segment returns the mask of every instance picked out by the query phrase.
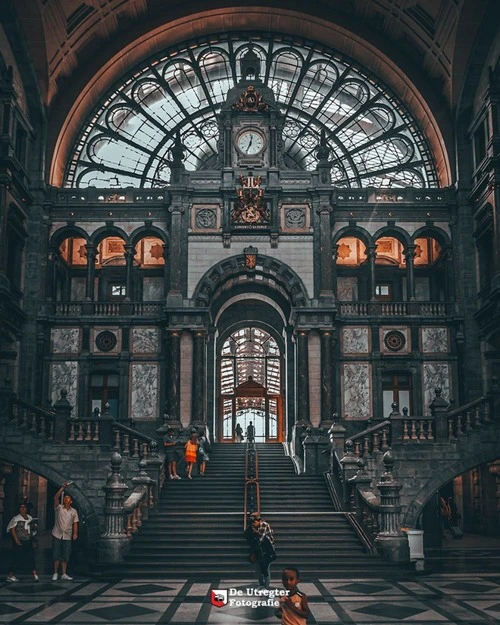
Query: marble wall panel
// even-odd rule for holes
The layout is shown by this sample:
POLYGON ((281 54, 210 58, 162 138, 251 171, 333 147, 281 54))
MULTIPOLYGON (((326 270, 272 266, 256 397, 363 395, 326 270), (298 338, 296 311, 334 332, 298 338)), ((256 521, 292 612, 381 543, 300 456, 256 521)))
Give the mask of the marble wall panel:
POLYGON ((429 404, 435 399, 435 389, 439 387, 442 391, 441 397, 449 403, 451 395, 451 386, 450 365, 446 363, 427 362, 423 364, 423 373, 422 377, 423 383, 424 409, 424 414, 430 414, 429 404))
POLYGON ((343 330, 342 350, 344 354, 368 354, 370 351, 370 342, 369 327, 345 327, 343 330))
POLYGON ((73 407, 71 414, 72 417, 78 417, 77 397, 78 383, 78 368, 79 366, 77 361, 64 361, 52 363, 51 368, 51 402, 53 404, 61 398, 61 390, 67 390, 67 400, 73 407))
POLYGON ((143 301, 148 302, 160 301, 160 300, 164 299, 164 278, 160 277, 143 277, 143 295, 142 297, 143 301))
POLYGON ((449 352, 449 340, 448 329, 445 327, 421 327, 421 351, 424 353, 445 353, 449 352))
POLYGON ((73 277, 71 280, 71 294, 70 296, 72 301, 76 302, 85 300, 86 284, 86 278, 82 277, 73 277))
POLYGON ((351 277, 346 276, 342 277, 337 277, 337 295, 339 301, 356 301, 358 298, 358 279, 355 277, 351 277))
POLYGON ((134 354, 156 354, 159 350, 159 332, 157 328, 137 327, 132 329, 132 349, 134 354))
POLYGON ((130 381, 130 414, 132 419, 139 420, 153 420, 157 418, 159 414, 158 401, 158 365, 150 363, 131 364, 130 381))
POLYGON ((347 419, 369 419, 372 415, 371 368, 370 364, 357 362, 355 363, 344 363, 342 373, 343 418, 347 419))
POLYGON ((80 349, 80 332, 79 328, 51 328, 51 345, 53 353, 79 353, 80 349))

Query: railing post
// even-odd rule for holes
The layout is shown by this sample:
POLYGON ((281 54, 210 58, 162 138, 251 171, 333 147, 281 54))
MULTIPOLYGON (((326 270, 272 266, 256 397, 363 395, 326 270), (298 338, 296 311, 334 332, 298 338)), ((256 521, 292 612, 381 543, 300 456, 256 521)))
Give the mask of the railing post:
POLYGON ((354 490, 354 495, 355 511, 358 518, 362 519, 362 511, 360 491, 361 490, 369 488, 371 482, 371 478, 366 472, 366 463, 362 458, 358 458, 356 462, 357 468, 357 474, 349 480, 354 490))
POLYGON ((338 454, 343 454, 345 447, 345 437, 346 429, 342 425, 337 422, 337 414, 335 413, 332 415, 333 423, 328 432, 330 440, 332 447, 336 449, 338 454))
POLYGON ((403 417, 400 412, 398 404, 395 402, 391 404, 392 411, 389 416, 389 420, 391 421, 391 435, 392 445, 401 443, 403 439, 403 417))
POLYGON ((73 408, 67 399, 67 391, 63 388, 60 393, 60 397, 58 401, 56 401, 53 407, 55 413, 54 432, 54 442, 67 443, 67 425, 68 421, 71 417, 71 412, 73 408))
POLYGON ((139 462, 140 472, 138 476, 134 477, 131 481, 134 486, 138 486, 143 485, 146 487, 147 491, 146 499, 144 507, 143 506, 141 517, 143 521, 149 519, 149 510, 153 507, 154 503, 153 489, 155 485, 155 481, 150 477, 147 474, 145 470, 147 460, 143 460, 139 462))
POLYGON ((341 458, 340 463, 342 467, 343 475, 343 497, 344 503, 349 509, 351 504, 350 491, 351 485, 349 484, 349 480, 356 475, 358 467, 357 462, 358 459, 353 452, 354 445, 352 441, 348 439, 345 444, 346 451, 343 457, 341 458))
POLYGON ((149 444, 149 450, 150 452, 148 457, 145 461, 145 470, 147 474, 153 481, 153 496, 154 504, 157 503, 164 480, 164 464, 158 453, 158 445, 156 441, 151 441, 149 444))
POLYGON ((120 470, 122 463, 122 458, 119 453, 115 452, 111 456, 111 472, 108 476, 105 485, 103 489, 105 493, 105 506, 104 510, 105 522, 105 530, 101 535, 101 539, 99 545, 99 561, 102 562, 114 563, 123 561, 123 556, 129 545, 129 540, 126 533, 126 521, 124 505, 124 495, 128 487, 124 482, 120 474, 120 470))
POLYGON ((302 443, 304 451, 304 473, 308 474, 317 475, 324 473, 328 468, 328 458, 322 453, 328 449, 328 440, 321 428, 315 430, 312 428, 307 428, 307 434, 302 443))
POLYGON ((384 454, 383 461, 386 469, 380 481, 377 485, 380 492, 380 524, 381 530, 378 534, 375 540, 375 545, 383 559, 396 562, 409 561, 409 550, 407 538, 400 529, 400 514, 401 510, 400 497, 400 493, 402 486, 393 475, 394 459, 391 452, 389 451, 384 454))
POLYGON ((448 418, 447 414, 450 406, 441 396, 442 390, 439 388, 435 388, 435 398, 429 405, 430 410, 435 422, 435 438, 436 442, 443 442, 448 441, 448 418))

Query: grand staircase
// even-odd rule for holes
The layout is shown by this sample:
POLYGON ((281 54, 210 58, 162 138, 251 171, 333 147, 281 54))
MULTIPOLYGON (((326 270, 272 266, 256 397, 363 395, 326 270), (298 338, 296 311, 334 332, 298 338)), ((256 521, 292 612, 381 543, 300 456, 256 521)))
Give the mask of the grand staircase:
MULTIPOLYGON (((187 480, 181 470, 182 480, 169 480, 165 483, 158 506, 134 537, 124 564, 107 570, 110 575, 151 577, 200 578, 210 575, 253 578, 254 570, 248 559, 249 550, 243 536, 245 444, 214 444, 205 477, 193 474, 193 480, 187 480)), ((295 474, 291 459, 285 456, 282 445, 257 443, 262 515, 274 529, 279 559, 272 567, 296 566, 300 569, 302 577, 329 574, 358 574, 367 575, 387 573, 395 569, 366 552, 344 513, 334 511, 323 476, 299 476, 295 474)))

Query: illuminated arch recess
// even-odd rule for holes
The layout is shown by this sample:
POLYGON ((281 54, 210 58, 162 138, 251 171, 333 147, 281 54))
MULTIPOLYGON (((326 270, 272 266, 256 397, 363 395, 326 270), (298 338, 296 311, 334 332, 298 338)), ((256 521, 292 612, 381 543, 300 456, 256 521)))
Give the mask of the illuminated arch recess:
MULTIPOLYGON (((323 128, 331 150, 332 180, 337 187, 438 187, 437 175, 429 148, 417 124, 405 106, 388 88, 349 59, 333 51, 289 39, 252 35, 252 47, 261 59, 261 77, 273 90, 285 120, 283 129, 284 163, 288 169, 314 170, 317 162, 315 154, 323 128)), ((249 48, 249 36, 232 33, 203 43, 197 42, 173 49, 160 58, 154 58, 136 68, 99 102, 72 150, 65 176, 65 187, 164 187, 170 180, 169 157, 177 131, 186 147, 186 170, 216 168, 218 133, 217 116, 228 92, 241 78, 238 60, 249 48)))

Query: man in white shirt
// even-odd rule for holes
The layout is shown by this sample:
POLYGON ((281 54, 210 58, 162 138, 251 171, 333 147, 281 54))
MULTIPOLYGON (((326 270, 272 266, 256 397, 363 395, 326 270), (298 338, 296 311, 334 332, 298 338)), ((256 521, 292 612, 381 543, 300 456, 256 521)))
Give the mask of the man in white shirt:
POLYGON ((57 581, 58 575, 59 564, 61 564, 61 580, 70 581, 73 579, 67 574, 67 565, 71 554, 72 540, 76 540, 78 536, 78 527, 79 519, 77 511, 71 507, 72 501, 71 497, 66 494, 63 498, 63 502, 61 506, 60 501, 60 497, 64 489, 69 485, 66 481, 54 496, 55 523, 52 530, 53 542, 53 550, 54 572, 52 578, 53 581, 57 581))

